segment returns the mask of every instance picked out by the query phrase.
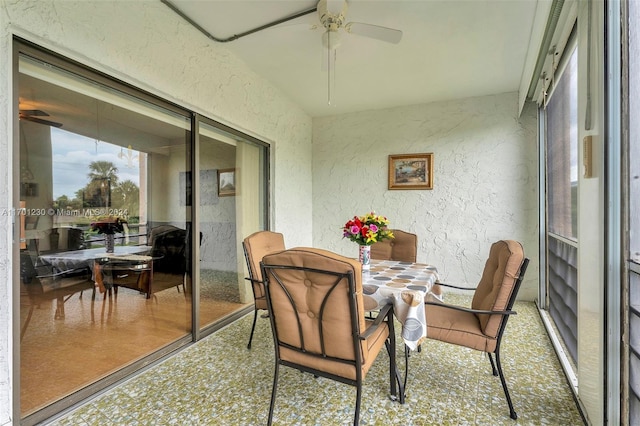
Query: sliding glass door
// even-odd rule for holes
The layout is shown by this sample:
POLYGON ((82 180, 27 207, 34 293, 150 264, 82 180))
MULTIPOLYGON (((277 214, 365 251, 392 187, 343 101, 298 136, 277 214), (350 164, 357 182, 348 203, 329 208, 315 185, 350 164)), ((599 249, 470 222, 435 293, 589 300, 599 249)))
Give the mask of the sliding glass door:
POLYGON ((248 233, 267 228, 268 145, 248 136, 30 46, 17 43, 19 55, 15 77, 18 89, 19 139, 18 147, 19 183, 16 187, 16 257, 20 263, 20 275, 14 286, 19 297, 20 407, 23 424, 36 424, 194 340, 244 312, 254 302, 246 279, 241 242, 248 233))
POLYGON ((28 415, 182 338, 189 337, 191 330, 191 301, 184 289, 186 266, 190 261, 185 250, 188 216, 184 205, 185 189, 178 184, 176 170, 188 170, 189 117, 154 105, 27 56, 20 56, 18 77, 19 89, 21 264, 21 406, 23 415, 28 415))
POLYGON ((199 224, 200 241, 199 298, 199 325, 205 327, 236 311, 240 307, 254 302, 249 282, 245 280, 245 261, 242 249, 242 240, 251 233, 266 228, 266 179, 268 167, 267 147, 259 142, 213 125, 214 123, 203 119, 199 124, 198 153, 197 159, 199 167, 198 184, 198 195, 199 199, 197 219, 199 224))

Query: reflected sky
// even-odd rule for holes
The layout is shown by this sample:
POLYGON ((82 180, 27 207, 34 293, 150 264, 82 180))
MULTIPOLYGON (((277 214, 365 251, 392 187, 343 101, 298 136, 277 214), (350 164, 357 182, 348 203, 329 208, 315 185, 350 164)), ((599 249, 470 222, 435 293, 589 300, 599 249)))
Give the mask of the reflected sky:
POLYGON ((138 156, 138 151, 133 150, 106 142, 86 137, 57 128, 51 127, 51 134, 53 161, 53 196, 55 200, 64 194, 72 200, 78 190, 85 187, 89 181, 88 174, 90 173, 89 164, 94 161, 110 161, 117 167, 119 183, 129 179, 139 186, 140 182, 138 156))

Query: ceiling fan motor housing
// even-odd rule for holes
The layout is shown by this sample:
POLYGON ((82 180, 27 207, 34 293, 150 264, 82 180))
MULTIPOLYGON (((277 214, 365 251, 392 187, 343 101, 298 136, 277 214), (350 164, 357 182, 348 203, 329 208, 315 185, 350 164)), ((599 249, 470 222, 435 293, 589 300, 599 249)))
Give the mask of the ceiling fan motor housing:
POLYGON ((337 31, 338 29, 343 27, 348 8, 346 1, 342 1, 342 6, 340 10, 334 11, 329 10, 327 0, 320 0, 317 5, 317 9, 320 21, 324 27, 329 31, 337 31))
POLYGON ((348 7, 346 1, 339 2, 343 5, 340 10, 335 12, 330 11, 328 7, 328 0, 320 0, 318 4, 317 8, 321 23, 326 30, 322 36, 322 41, 323 47, 333 51, 341 45, 341 38, 338 29, 343 27, 348 7))

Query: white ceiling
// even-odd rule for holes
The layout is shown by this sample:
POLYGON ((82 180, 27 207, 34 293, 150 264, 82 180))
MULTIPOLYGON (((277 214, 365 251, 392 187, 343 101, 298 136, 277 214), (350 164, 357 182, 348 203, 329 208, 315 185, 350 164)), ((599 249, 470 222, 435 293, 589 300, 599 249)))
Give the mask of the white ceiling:
MULTIPOLYGON (((327 104, 327 72, 322 70, 322 29, 311 30, 311 25, 320 22, 316 12, 224 44, 252 69, 276 86, 311 116, 320 116, 518 91, 529 48, 538 0, 350 0, 346 22, 362 22, 403 30, 403 38, 399 44, 392 44, 343 32, 342 43, 337 52, 335 94, 332 98, 332 105, 327 104)), ((315 0, 162 0, 181 12, 213 37, 223 39, 316 6, 315 0)))

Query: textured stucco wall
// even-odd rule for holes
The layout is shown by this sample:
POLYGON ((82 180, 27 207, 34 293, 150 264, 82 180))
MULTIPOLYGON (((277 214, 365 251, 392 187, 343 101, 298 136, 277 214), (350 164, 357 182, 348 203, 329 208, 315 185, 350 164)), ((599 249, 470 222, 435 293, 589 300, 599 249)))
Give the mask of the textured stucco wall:
POLYGON ((313 225, 314 245, 355 257, 358 251, 354 243, 341 238, 341 227, 350 217, 373 210, 388 217, 393 227, 418 234, 418 261, 431 263, 437 266, 443 282, 477 284, 492 242, 501 239, 514 239, 523 242, 526 255, 533 259, 519 298, 531 300, 537 295, 538 264, 536 112, 534 108, 526 108, 518 118, 517 93, 357 113, 313 119, 313 188, 314 202, 313 225), (388 154, 430 153, 434 153, 434 190, 387 190, 388 154))
MULTIPOLYGON (((13 153, 11 143, 13 111, 11 105, 11 39, 14 34, 153 93, 271 143, 273 193, 272 222, 276 230, 284 233, 288 245, 311 245, 312 241, 305 222, 298 221, 299 217, 311 217, 311 119, 268 82, 253 72, 225 48, 207 38, 157 0, 126 1, 2 0, 0 5, 0 80, 3 85, 0 96, 0 209, 11 206, 12 169, 8 166, 13 153)), ((0 425, 9 422, 11 414, 11 317, 11 283, 13 279, 10 272, 11 246, 10 219, 0 216, 0 425)))

